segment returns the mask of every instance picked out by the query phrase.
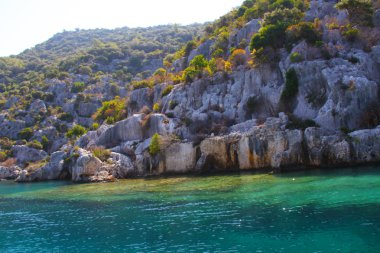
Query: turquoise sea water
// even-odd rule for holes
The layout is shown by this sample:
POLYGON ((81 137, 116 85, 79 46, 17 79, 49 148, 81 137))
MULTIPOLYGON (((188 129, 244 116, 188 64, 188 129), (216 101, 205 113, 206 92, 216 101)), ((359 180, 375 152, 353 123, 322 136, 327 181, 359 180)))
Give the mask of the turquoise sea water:
POLYGON ((54 182, 27 184, 18 184, 11 182, 0 182, 0 252, 380 252, 380 167, 286 173, 281 175, 253 174, 241 174, 200 177, 180 177, 143 180, 125 180, 113 183, 99 184, 72 184, 65 182, 54 182))

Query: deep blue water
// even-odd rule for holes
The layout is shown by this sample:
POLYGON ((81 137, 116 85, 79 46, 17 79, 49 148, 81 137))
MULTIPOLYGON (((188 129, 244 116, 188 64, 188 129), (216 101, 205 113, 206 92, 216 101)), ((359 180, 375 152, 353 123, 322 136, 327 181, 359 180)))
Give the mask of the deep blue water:
POLYGON ((256 175, 250 174, 201 177, 185 177, 143 180, 125 180, 113 183, 101 184, 72 184, 65 182, 56 182, 25 184, 18 184, 11 182, 0 182, 0 252, 380 252, 380 167, 362 168, 289 173, 278 175, 256 175))

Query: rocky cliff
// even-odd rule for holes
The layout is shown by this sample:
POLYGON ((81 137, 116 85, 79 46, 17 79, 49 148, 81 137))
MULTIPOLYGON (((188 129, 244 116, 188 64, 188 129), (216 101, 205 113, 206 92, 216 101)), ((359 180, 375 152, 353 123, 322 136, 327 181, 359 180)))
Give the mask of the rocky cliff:
MULTIPOLYGON (((8 114, 0 117, 0 128, 2 136, 15 139, 25 127, 42 117, 41 129, 30 134, 28 144, 21 141, 12 146, 13 164, 0 167, 0 178, 15 179, 20 182, 57 179, 68 179, 78 182, 107 181, 124 178, 168 174, 267 169, 278 171, 290 169, 352 165, 380 162, 380 43, 380 29, 376 10, 373 16, 373 28, 362 27, 362 36, 367 34, 372 40, 357 37, 353 39, 347 35, 347 28, 352 30, 348 10, 338 10, 335 6, 336 2, 312 1, 305 11, 301 22, 313 21, 321 40, 311 43, 305 37, 278 49, 266 48, 266 56, 256 63, 258 55, 245 42, 260 32, 264 20, 255 18, 240 26, 234 27, 223 42, 230 51, 240 46, 240 62, 233 58, 234 53, 227 55, 234 66, 227 68, 224 59, 219 58, 219 62, 223 62, 222 70, 217 66, 213 73, 205 68, 196 75, 176 82, 168 78, 168 74, 157 81, 157 75, 153 86, 144 80, 118 90, 118 96, 112 103, 100 105, 99 98, 112 98, 109 78, 98 79, 102 86, 88 86, 83 93, 72 93, 72 82, 49 79, 47 90, 54 95, 53 102, 63 108, 60 117, 47 115, 49 103, 36 99, 19 118, 11 119, 8 114), (76 125, 92 126, 100 107, 108 105, 101 125, 86 133, 79 132, 76 139, 69 135, 62 134, 61 128, 74 129, 76 125), (119 100, 127 105, 121 114, 130 116, 115 120, 113 113, 119 100), (42 142, 44 136, 50 141, 43 152, 32 141, 42 142), (158 147, 152 148, 153 138, 158 138, 158 147), (74 122, 67 123, 67 115, 73 115, 74 122)), ((198 71, 193 65, 200 55, 208 62, 215 61, 215 47, 220 44, 220 37, 209 37, 187 50, 187 54, 173 62, 170 75, 175 76, 177 71, 185 76, 190 71, 198 71)), ((73 80, 86 82, 88 76, 74 75, 73 80)), ((10 108, 19 101, 8 101, 10 108)))

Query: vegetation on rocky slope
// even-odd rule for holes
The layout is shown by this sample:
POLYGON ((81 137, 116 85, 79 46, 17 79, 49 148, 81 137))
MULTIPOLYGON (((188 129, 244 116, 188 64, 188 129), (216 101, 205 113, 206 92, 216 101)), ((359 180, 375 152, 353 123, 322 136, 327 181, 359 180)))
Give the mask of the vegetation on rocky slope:
MULTIPOLYGON (((330 128, 376 127, 380 122, 377 99, 380 95, 376 58, 376 52, 371 52, 380 41, 379 16, 379 3, 365 0, 343 0, 337 3, 300 0, 246 0, 243 4, 212 23, 203 25, 180 26, 176 25, 134 29, 124 28, 112 30, 81 30, 59 33, 49 40, 16 56, 0 58, 0 133, 0 161, 5 161, 13 155, 12 146, 20 146, 40 150, 38 154, 44 157, 60 149, 70 153, 75 146, 85 146, 92 141, 81 137, 90 130, 88 139, 97 139, 100 135, 110 143, 99 139, 91 153, 105 162, 111 156, 106 147, 116 147, 136 160, 135 145, 117 146, 121 142, 112 134, 107 135, 113 125, 122 129, 120 122, 139 113, 140 121, 127 126, 124 132, 132 132, 136 140, 152 138, 151 144, 147 149, 152 156, 160 152, 159 136, 166 140, 193 140, 195 146, 209 135, 223 135, 235 129, 246 129, 246 125, 260 124, 284 111, 290 116, 289 129, 304 129, 311 126, 317 126, 316 118, 322 122, 339 122, 330 128), (351 122, 343 105, 354 99, 360 100, 358 122, 351 122), (140 132, 132 128, 142 122, 144 126, 140 132), (255 83, 258 87, 245 87, 246 83, 255 83), (363 62, 365 58, 371 54, 371 61, 363 62), (326 70, 340 66, 331 73, 326 70)), ((70 158, 68 164, 76 162, 70 158)))

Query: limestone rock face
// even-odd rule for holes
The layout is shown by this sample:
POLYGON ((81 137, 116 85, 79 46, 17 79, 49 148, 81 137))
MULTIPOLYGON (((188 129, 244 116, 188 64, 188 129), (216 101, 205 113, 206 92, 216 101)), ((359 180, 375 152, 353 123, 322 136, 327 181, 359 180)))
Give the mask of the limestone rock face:
POLYGON ((119 143, 127 141, 138 140, 142 140, 143 138, 142 119, 143 115, 137 114, 128 118, 117 123, 113 126, 104 131, 99 137, 96 143, 98 145, 109 147, 117 146, 119 143))
POLYGON ((85 117, 89 117, 95 113, 100 106, 100 103, 79 103, 79 105, 77 111, 79 116, 85 117))
POLYGON ((21 168, 20 168, 17 166, 8 167, 0 166, 0 180, 4 180, 5 179, 9 180, 12 179, 16 179, 18 177, 21 172, 21 168))
POLYGON ((239 136, 234 134, 226 136, 210 138, 203 140, 200 145, 201 157, 205 164, 198 164, 198 166, 202 166, 197 169, 206 170, 230 170, 236 169, 237 165, 237 154, 238 144, 237 144, 239 136))
POLYGON ((254 19, 250 21, 243 27, 243 28, 235 30, 231 35, 229 39, 230 48, 231 47, 237 47, 244 39, 247 44, 248 45, 253 35, 258 32, 261 27, 260 20, 261 19, 254 19))
POLYGON ((146 116, 142 114, 136 114, 124 120, 117 123, 113 126, 105 130, 99 137, 96 142, 97 145, 108 147, 115 147, 123 142, 132 141, 141 141, 152 136, 156 133, 163 135, 167 135, 172 134, 177 126, 177 123, 173 120, 168 118, 164 115, 160 114, 153 114, 146 116))
POLYGON ((375 129, 370 129, 360 130, 353 132, 349 134, 352 139, 353 153, 354 158, 358 163, 373 162, 378 162, 380 159, 380 126, 375 129))
POLYGON ((0 136, 5 137, 7 137, 11 139, 17 139, 18 135, 19 132, 26 127, 25 121, 19 120, 9 121, 11 120, 2 119, 4 120, 0 120, 0 136))
POLYGON ((133 90, 130 94, 129 98, 130 102, 128 110, 128 114, 131 115, 131 114, 139 112, 144 106, 148 106, 146 107, 151 108, 153 107, 153 95, 152 91, 148 88, 143 88, 141 89, 133 90))
POLYGON ((116 153, 112 153, 111 156, 113 161, 115 165, 115 169, 113 175, 116 178, 126 178, 132 176, 136 176, 137 174, 135 167, 131 159, 127 156, 122 154, 116 153))
POLYGON ((17 162, 21 164, 27 162, 33 162, 42 160, 47 157, 48 154, 44 151, 43 150, 39 150, 29 147, 25 145, 16 145, 12 147, 13 154, 14 156, 17 160, 17 162))
POLYGON ((193 60, 195 56, 200 55, 202 55, 206 57, 206 58, 210 58, 211 50, 211 48, 214 42, 214 40, 209 39, 200 45, 195 49, 191 51, 188 57, 187 64, 188 64, 188 66, 192 59, 193 60))
POLYGON ((85 150, 81 149, 79 151, 79 156, 75 164, 72 168, 71 174, 72 176, 72 181, 76 182, 87 181, 97 181, 97 176, 99 176, 99 179, 104 178, 104 174, 102 169, 103 163, 91 153, 85 150))
POLYGON ((16 178, 17 183, 18 182, 28 182, 39 181, 52 180, 61 179, 62 173, 63 173, 63 169, 64 159, 66 155, 66 153, 61 151, 59 151, 52 154, 50 160, 47 164, 42 167, 31 173, 25 172, 21 173, 18 178, 16 178))
POLYGON ((196 161, 196 149, 194 148, 192 143, 174 143, 165 149, 165 157, 166 173, 183 173, 188 172, 194 170, 195 165, 196 161))
MULTIPOLYGON (((296 70, 300 85, 297 100, 297 104, 293 112, 296 116, 305 119, 314 119, 321 127, 333 130, 345 127, 352 129, 359 128, 360 118, 367 107, 372 103, 376 102, 378 98, 377 92, 378 86, 377 82, 370 80, 377 75, 375 71, 369 71, 368 68, 377 69, 374 65, 369 66, 363 65, 358 66, 342 59, 336 58, 330 61, 320 61, 320 60, 304 62, 291 65, 296 70)), ((372 62, 370 56, 366 55, 369 62, 372 62)), ((365 57, 364 54, 359 57, 365 57)))

